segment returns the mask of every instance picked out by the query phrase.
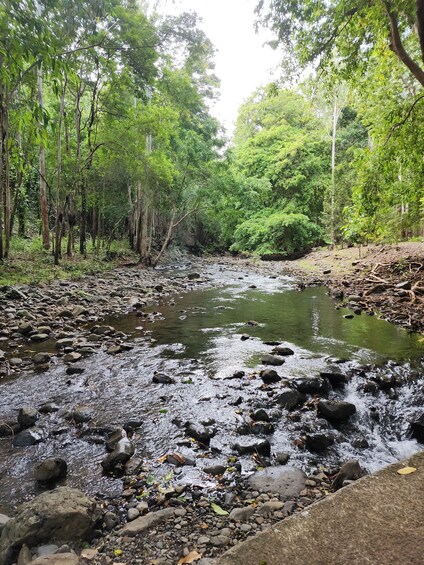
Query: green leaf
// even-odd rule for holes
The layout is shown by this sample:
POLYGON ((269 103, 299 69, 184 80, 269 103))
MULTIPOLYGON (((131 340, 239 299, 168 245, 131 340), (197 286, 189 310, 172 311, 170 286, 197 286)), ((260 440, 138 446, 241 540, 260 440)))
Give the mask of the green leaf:
POLYGON ((225 510, 215 503, 211 503, 211 506, 214 512, 219 515, 224 516, 228 515, 229 513, 225 510))

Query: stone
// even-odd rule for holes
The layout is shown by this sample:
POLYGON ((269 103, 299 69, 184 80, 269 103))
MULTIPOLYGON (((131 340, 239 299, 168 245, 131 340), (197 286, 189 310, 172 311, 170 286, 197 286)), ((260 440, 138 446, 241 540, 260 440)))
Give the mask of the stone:
POLYGON ((173 384, 176 382, 171 377, 165 374, 161 373, 155 373, 153 377, 152 382, 158 384, 173 384))
POLYGON ((276 454, 276 462, 280 465, 286 465, 290 458, 290 454, 289 454, 285 452, 281 452, 276 454))
POLYGON ((275 430, 274 426, 272 423, 268 422, 262 422, 258 421, 260 422, 253 422, 250 428, 249 432, 255 435, 266 435, 273 434, 275 430))
POLYGON ((269 422, 270 418, 267 412, 263 409, 258 409, 250 414, 252 420, 257 421, 269 422))
POLYGON ((320 377, 307 377, 296 380, 295 383, 296 389, 300 392, 304 394, 327 394, 330 390, 330 383, 327 379, 320 377))
POLYGON ((294 355, 294 351, 291 348, 282 346, 276 346, 272 351, 272 352, 274 355, 286 356, 294 355))
POLYGON ((69 375, 73 375, 82 374, 85 370, 85 368, 80 366, 73 365, 66 367, 66 374, 69 375))
POLYGON ((278 396, 277 395, 276 401, 281 407, 286 409, 290 411, 300 405, 305 401, 305 397, 298 391, 294 389, 286 388, 282 389, 278 396))
POLYGON ((280 510, 284 508, 285 503, 284 502, 276 501, 269 501, 267 502, 266 502, 259 508, 258 513, 261 515, 268 515, 280 510))
POLYGON ((150 528, 155 527, 165 521, 170 519, 174 516, 175 510, 174 508, 166 508, 155 512, 151 512, 145 515, 138 518, 127 524, 119 531, 119 535, 132 537, 149 529, 150 528))
POLYGON ((31 565, 79 565, 80 561, 77 555, 73 553, 57 553, 57 554, 40 557, 33 561, 31 561, 31 565))
POLYGON ((122 437, 117 443, 115 448, 112 452, 105 456, 101 463, 102 468, 106 471, 111 471, 115 469, 118 465, 123 465, 131 458, 135 451, 135 448, 132 442, 126 437, 122 437))
POLYGON ((72 347, 74 343, 75 339, 73 338, 63 338, 57 340, 55 345, 56 349, 62 349, 66 347, 72 347))
POLYGON ((118 517, 113 513, 109 511, 107 512, 106 512, 103 519, 106 530, 110 531, 115 527, 118 522, 118 517))
MULTIPOLYGON (((61 487, 43 493, 20 507, 17 515, 8 522, 4 528, 0 540, 0 564, 9 565, 14 562, 20 549, 24 543, 32 546, 54 541, 67 542, 84 540, 88 534, 92 532, 101 517, 101 512, 94 501, 78 490, 66 487, 61 487)), ((56 561, 49 560, 48 562, 56 563, 56 561)), ((38 559, 49 559, 45 557, 38 559)))
POLYGON ((29 428, 35 424, 38 418, 38 412, 36 408, 30 407, 22 407, 18 413, 18 422, 22 429, 29 428))
POLYGON ((65 354, 65 356, 63 358, 64 362, 69 363, 74 363, 78 361, 82 358, 82 355, 80 353, 76 352, 72 352, 65 354))
POLYGON ((29 322, 24 322, 18 326, 18 332, 23 335, 27 335, 33 331, 34 331, 34 329, 33 325, 29 322))
POLYGON ((306 434, 304 441, 305 446, 308 451, 315 452, 320 452, 325 450, 334 443, 334 439, 330 436, 325 434, 319 433, 313 434, 306 434))
POLYGON ((230 543, 230 539, 228 536, 222 535, 216 535, 218 536, 211 537, 210 540, 211 545, 215 546, 216 547, 222 547, 227 545, 230 543))
POLYGON ((83 405, 74 409, 65 416, 66 419, 75 422, 76 424, 80 424, 89 422, 93 417, 93 412, 90 406, 83 405))
POLYGON ((53 480, 65 477, 67 473, 67 462, 60 458, 50 458, 43 461, 36 466, 34 470, 34 478, 38 481, 44 482, 53 480))
POLYGON ((323 371, 325 372, 320 372, 320 376, 323 378, 328 379, 328 380, 333 388, 343 388, 348 381, 348 380, 347 376, 341 373, 335 372, 331 372, 323 371))
POLYGON ((268 492, 277 493, 281 496, 287 498, 298 496, 305 487, 305 483, 307 478, 306 474, 301 470, 293 467, 285 466, 276 466, 274 467, 269 467, 252 475, 249 479, 249 486, 253 489, 263 492, 268 492))
POLYGON ((40 546, 37 549, 37 553, 38 557, 41 557, 55 554, 59 548, 58 545, 54 544, 48 544, 40 546))
POLYGON ((246 506, 248 507, 239 508, 235 508, 231 511, 229 515, 229 519, 233 521, 243 521, 247 520, 255 513, 255 509, 251 506, 246 506))
POLYGON ((18 556, 17 565, 28 565, 32 560, 32 556, 31 552, 29 548, 26 544, 23 544, 18 556))
POLYGON ((318 404, 318 414, 329 420, 336 421, 343 421, 347 420, 351 416, 356 413, 356 406, 353 404, 348 402, 331 400, 320 400, 318 404))
POLYGON ((206 446, 209 446, 211 438, 215 435, 215 432, 209 428, 199 426, 193 423, 188 422, 185 427, 185 434, 193 439, 206 446))
POLYGON ((333 490, 339 490, 343 485, 344 481, 349 481, 356 480, 360 478, 362 474, 362 470, 360 465, 358 461, 353 459, 344 463, 337 474, 334 478, 332 482, 332 486, 333 490))
POLYGON ((4 514, 2 514, 0 512, 0 534, 4 527, 10 519, 11 518, 4 514))
POLYGON ((279 366, 283 365, 286 361, 282 358, 274 355, 266 354, 262 356, 261 360, 262 364, 275 366, 279 366))
POLYGON ((216 466, 204 467, 203 470, 204 472, 213 476, 217 476, 222 475, 226 472, 227 468, 226 466, 220 465, 214 465, 216 466))
POLYGON ((38 334, 33 334, 30 338, 31 341, 36 342, 41 342, 46 340, 49 338, 49 334, 41 333, 36 333, 38 334))
POLYGON ((234 444, 233 449, 242 455, 257 453, 269 457, 271 452, 271 448, 270 444, 268 440, 261 440, 245 438, 243 440, 234 444))
POLYGON ((196 464, 195 460, 192 459, 177 452, 175 452, 167 454, 167 462, 178 467, 183 466, 195 466, 196 464))
POLYGON ((424 414, 420 416, 415 420, 411 422, 410 427, 410 435, 414 438, 421 443, 424 443, 424 414))
POLYGON ((13 437, 13 447, 25 447, 37 444, 43 440, 43 436, 40 429, 33 427, 34 428, 24 430, 13 437))
POLYGON ((36 365, 46 364, 50 363, 51 359, 51 357, 49 353, 41 352, 35 354, 32 358, 33 363, 36 365))
POLYGON ((109 452, 111 452, 115 450, 119 441, 124 438, 128 438, 127 433, 124 428, 119 428, 113 432, 112 433, 108 438, 106 442, 106 447, 109 452))
POLYGON ((259 375, 265 384, 270 384, 278 382, 282 380, 281 378, 275 370, 269 369, 264 369, 266 370, 261 370, 259 375))
POLYGON ((110 355, 115 355, 123 351, 123 350, 121 345, 113 345, 109 347, 106 352, 110 355))
POLYGON ((129 521, 133 521, 134 520, 140 516, 140 513, 138 509, 136 508, 129 508, 127 512, 127 516, 129 521))

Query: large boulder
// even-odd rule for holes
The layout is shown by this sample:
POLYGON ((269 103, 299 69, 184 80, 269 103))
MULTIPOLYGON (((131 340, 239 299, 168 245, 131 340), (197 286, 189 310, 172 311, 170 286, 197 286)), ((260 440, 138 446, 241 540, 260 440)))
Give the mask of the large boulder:
POLYGON ((78 490, 66 487, 61 487, 43 493, 37 497, 21 506, 16 516, 6 523, 0 538, 0 564, 5 565, 11 565, 15 560, 23 544, 33 546, 54 541, 65 543, 82 540, 94 529, 102 514, 94 501, 78 490))

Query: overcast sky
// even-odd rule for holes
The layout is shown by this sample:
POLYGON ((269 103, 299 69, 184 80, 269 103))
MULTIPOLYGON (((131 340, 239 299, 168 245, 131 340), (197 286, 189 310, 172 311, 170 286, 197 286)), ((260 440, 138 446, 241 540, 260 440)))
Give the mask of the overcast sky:
POLYGON ((174 14, 185 11, 196 11, 203 20, 200 26, 215 46, 217 50, 216 59, 216 73, 221 81, 221 95, 212 112, 226 128, 228 133, 232 133, 239 106, 258 86, 270 82, 273 77, 272 71, 276 68, 282 55, 264 44, 269 36, 263 31, 256 35, 254 28, 254 10, 257 0, 161 0, 157 8, 158 12, 165 14, 174 14))

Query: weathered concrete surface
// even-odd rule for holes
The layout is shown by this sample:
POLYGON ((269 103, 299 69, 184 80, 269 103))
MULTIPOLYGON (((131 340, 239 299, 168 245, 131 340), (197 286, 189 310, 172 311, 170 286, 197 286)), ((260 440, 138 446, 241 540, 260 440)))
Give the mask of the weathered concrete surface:
POLYGON ((397 472, 404 464, 394 464, 374 475, 366 477, 328 497, 299 514, 286 519, 274 527, 236 546, 215 561, 215 565, 338 565, 348 563, 352 565, 420 565, 424 563, 424 451, 408 459, 405 463, 418 469, 413 474, 401 476, 397 472))

